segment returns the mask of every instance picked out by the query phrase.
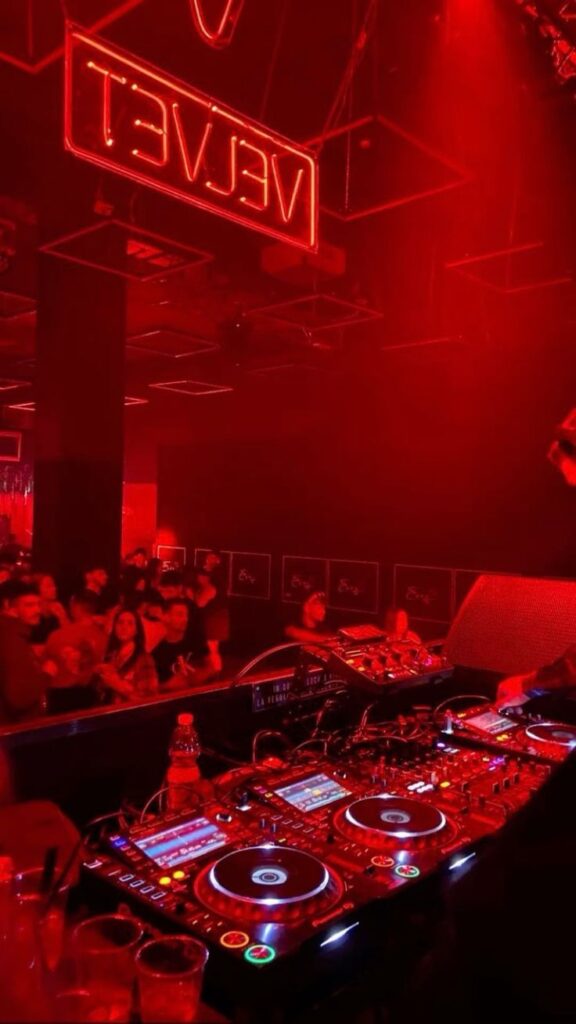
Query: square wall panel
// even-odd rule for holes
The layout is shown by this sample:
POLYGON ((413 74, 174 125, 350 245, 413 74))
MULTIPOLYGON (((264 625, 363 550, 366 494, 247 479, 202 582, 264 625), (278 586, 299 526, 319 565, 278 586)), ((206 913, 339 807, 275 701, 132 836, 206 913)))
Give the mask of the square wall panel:
POLYGON ((360 612, 370 614, 377 614, 379 603, 379 584, 380 568, 378 563, 374 562, 331 559, 328 564, 328 585, 327 602, 329 607, 343 611, 360 612))
POLYGON ((234 597, 261 600, 269 600, 271 593, 271 555, 264 553, 242 552, 230 552, 229 594, 234 597))
POLYGON ((28 73, 36 74, 63 55, 64 23, 66 18, 79 23, 92 32, 97 32, 140 5, 143 0, 66 0, 65 11, 62 0, 1 0, 0 25, 0 59, 28 73))
POLYGON ((197 396, 230 392, 234 390, 231 386, 219 384, 213 384, 204 382, 188 380, 177 380, 179 381, 159 382, 150 384, 149 387, 160 390, 173 392, 190 396, 197 396))
POLYGON ((159 544, 156 548, 155 556, 162 561, 162 571, 178 570, 183 569, 186 564, 187 558, 187 550, 184 546, 164 545, 159 544))
POLYGON ((397 123, 381 114, 361 118, 334 129, 322 136, 310 141, 309 145, 320 150, 320 170, 322 185, 322 210, 343 221, 352 221, 442 193, 460 186, 470 179, 468 173, 449 157, 397 123))
POLYGON ((310 295, 258 308, 252 310, 250 315, 264 317, 313 332, 348 327, 381 318, 383 314, 364 305, 347 301, 325 294, 310 295))
POLYGON ((393 602, 395 606, 405 609, 411 622, 413 617, 420 620, 444 624, 452 620, 454 607, 454 571, 450 568, 415 565, 395 564, 393 572, 393 602))
POLYGON ((99 222, 56 239, 41 247, 41 251, 46 252, 63 259, 104 271, 135 281, 148 282, 186 268, 211 261, 213 256, 192 246, 186 245, 164 237, 145 229, 113 219, 99 222))
POLYGON ((316 592, 326 593, 328 588, 328 563, 327 559, 304 556, 286 555, 282 559, 282 601, 286 603, 293 603, 300 604, 316 592))

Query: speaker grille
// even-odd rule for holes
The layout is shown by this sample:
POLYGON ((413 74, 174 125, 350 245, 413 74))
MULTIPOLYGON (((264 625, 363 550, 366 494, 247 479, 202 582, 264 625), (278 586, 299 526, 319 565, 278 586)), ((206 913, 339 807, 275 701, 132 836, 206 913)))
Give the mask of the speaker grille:
POLYGON ((450 629, 446 644, 446 655, 452 664, 468 668, 481 669, 507 674, 518 674, 528 672, 551 662, 564 653, 567 647, 576 642, 576 582, 513 576, 484 575, 480 577, 466 597, 450 629))

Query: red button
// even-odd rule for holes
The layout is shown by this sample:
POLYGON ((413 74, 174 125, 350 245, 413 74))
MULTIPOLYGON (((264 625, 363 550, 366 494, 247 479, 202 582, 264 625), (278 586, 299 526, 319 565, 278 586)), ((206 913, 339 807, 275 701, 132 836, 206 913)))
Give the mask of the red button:
POLYGON ((371 862, 374 866, 382 868, 392 868, 395 863, 394 859, 388 856, 380 855, 375 855, 371 860, 371 862))
POLYGON ((231 949, 241 949, 248 945, 249 941, 249 936, 245 933, 241 931, 228 931, 221 936, 219 941, 223 947, 231 949))

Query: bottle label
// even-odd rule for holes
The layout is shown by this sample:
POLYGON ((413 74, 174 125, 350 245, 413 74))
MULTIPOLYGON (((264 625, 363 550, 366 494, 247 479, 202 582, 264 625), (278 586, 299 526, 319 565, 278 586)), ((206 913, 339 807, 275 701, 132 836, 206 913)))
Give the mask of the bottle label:
POLYGON ((185 810, 194 803, 194 788, 200 779, 199 768, 195 765, 185 767, 171 766, 168 771, 167 776, 168 791, 167 796, 167 806, 170 811, 178 811, 185 810))

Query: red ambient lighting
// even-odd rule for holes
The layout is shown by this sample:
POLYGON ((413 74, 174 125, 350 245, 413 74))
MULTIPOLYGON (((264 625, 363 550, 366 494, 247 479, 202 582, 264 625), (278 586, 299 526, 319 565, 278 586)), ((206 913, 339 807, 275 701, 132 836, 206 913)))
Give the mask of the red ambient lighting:
POLYGON ((244 0, 221 0, 223 3, 221 17, 214 27, 211 27, 205 11, 205 0, 190 0, 191 11, 195 26, 199 34, 204 41, 215 48, 222 48, 230 43, 244 5, 244 0))
POLYGON ((318 167, 316 157, 304 148, 218 104, 190 86, 77 29, 66 26, 65 147, 79 157, 176 198, 306 250, 317 249, 318 195, 318 167))

